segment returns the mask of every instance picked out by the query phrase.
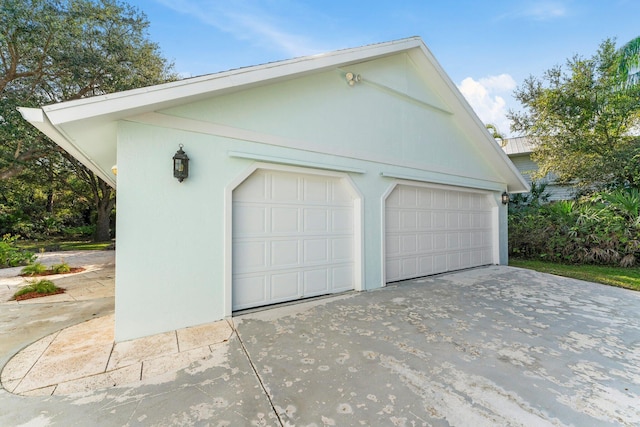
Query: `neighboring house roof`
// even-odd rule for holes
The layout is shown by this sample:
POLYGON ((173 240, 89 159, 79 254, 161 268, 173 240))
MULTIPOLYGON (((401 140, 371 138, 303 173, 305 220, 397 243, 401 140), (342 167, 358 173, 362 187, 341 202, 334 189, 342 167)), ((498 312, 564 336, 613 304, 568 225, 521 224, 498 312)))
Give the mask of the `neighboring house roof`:
POLYGON ((504 152, 508 155, 528 154, 532 152, 535 147, 530 138, 526 136, 519 137, 509 138, 503 140, 503 144, 502 148, 504 152))
MULTIPOLYGON (((423 73, 425 79, 436 88, 440 99, 429 107, 455 117, 457 125, 476 143, 480 145, 484 160, 492 165, 497 175, 507 184, 509 192, 524 192, 530 189, 526 181, 489 134, 483 124, 425 45, 419 36, 404 39, 276 62, 181 80, 159 85, 50 105, 40 108, 19 108, 24 118, 31 123, 112 186, 116 187, 116 180, 110 169, 116 162, 118 122, 123 120, 140 121, 150 120, 146 115, 170 108, 226 94, 331 70, 342 71, 344 67, 394 55, 405 53, 423 73)), ((368 82, 386 91, 400 93, 400 89, 376 82, 368 82)))
MULTIPOLYGON (((537 163, 531 159, 531 154, 535 147, 530 138, 526 136, 518 137, 505 139, 502 148, 506 154, 510 157, 513 163, 530 185, 533 182, 532 175, 539 170, 537 163)), ((545 183, 546 187, 545 192, 549 194, 549 201, 564 200, 568 200, 574 198, 575 188, 569 185, 559 185, 555 183, 555 178, 554 174, 550 173, 543 178, 539 179, 539 183, 545 183)))

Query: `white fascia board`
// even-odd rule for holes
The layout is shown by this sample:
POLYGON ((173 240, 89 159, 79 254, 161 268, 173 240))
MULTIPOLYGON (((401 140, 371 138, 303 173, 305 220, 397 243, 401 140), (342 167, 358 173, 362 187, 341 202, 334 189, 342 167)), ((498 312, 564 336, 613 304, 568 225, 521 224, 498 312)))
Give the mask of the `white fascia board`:
POLYGON ((177 81, 154 86, 59 103, 43 107, 51 122, 56 125, 105 115, 105 120, 116 120, 150 111, 155 111, 175 105, 182 104, 240 88, 269 83, 292 76, 318 72, 338 66, 346 65, 389 55, 424 45, 419 37, 414 37, 385 43, 336 51, 328 53, 275 62, 177 81))
MULTIPOLYGON (((463 109, 457 117, 460 120, 471 119, 468 127, 475 140, 479 140, 490 153, 489 158, 499 157, 495 161, 500 163, 492 165, 503 175, 508 184, 507 191, 514 193, 530 192, 530 187, 528 183, 501 148, 491 136, 484 125, 468 102, 461 93, 458 88, 441 66, 426 45, 420 40, 419 47, 422 54, 436 71, 447 87, 449 91, 457 100, 457 105, 463 109)), ((421 58, 418 58, 414 55, 410 55, 415 62, 419 62, 421 58)))
POLYGON ((18 107, 18 110, 21 114, 23 118, 75 158, 77 159, 91 170, 98 176, 114 188, 116 187, 116 181, 114 175, 105 171, 88 156, 67 137, 64 133, 51 123, 46 114, 41 108, 34 108, 18 107))

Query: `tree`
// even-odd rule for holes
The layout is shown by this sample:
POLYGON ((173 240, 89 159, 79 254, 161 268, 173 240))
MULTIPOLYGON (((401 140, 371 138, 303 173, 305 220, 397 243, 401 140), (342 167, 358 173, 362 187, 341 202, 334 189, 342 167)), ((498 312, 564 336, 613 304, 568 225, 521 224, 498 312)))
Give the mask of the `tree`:
POLYGON ((640 37, 636 37, 620 48, 618 52, 618 71, 625 85, 633 85, 640 84, 640 37))
POLYGON ((530 77, 515 91, 515 96, 525 108, 523 112, 510 111, 508 116, 512 121, 512 130, 529 135, 537 146, 531 156, 539 165, 539 178, 551 172, 555 174, 559 183, 568 183, 590 189, 629 187, 640 188, 640 140, 638 133, 640 122, 640 85, 624 84, 626 77, 619 72, 620 51, 616 50, 614 40, 604 40, 594 56, 587 59, 577 56, 568 60, 565 68, 558 66, 546 71, 542 78, 530 77))
POLYGON ((485 127, 491 135, 502 148, 506 145, 506 139, 503 135, 498 129, 497 126, 491 123, 486 123, 485 127))
POLYGON ((95 240, 109 239, 108 221, 115 202, 115 192, 84 166, 76 162, 51 141, 24 122, 16 110, 17 106, 31 107, 152 85, 175 79, 171 65, 161 56, 157 45, 148 40, 147 31, 149 24, 144 14, 127 4, 114 0, 4 0, 0 6, 0 143, 0 179, 9 179, 18 176, 41 162, 52 164, 64 164, 87 182, 88 199, 93 200, 97 219, 95 240))

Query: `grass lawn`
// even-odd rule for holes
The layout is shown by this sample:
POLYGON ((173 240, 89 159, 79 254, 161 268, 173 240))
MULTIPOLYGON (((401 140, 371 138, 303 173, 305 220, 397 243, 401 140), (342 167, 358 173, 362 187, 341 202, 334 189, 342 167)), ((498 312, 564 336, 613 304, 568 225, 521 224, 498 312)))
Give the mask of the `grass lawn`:
POLYGON ((529 260, 509 259, 509 265, 562 276, 624 288, 633 290, 640 291, 640 268, 631 268, 613 267, 589 265, 567 265, 534 260, 529 260))
POLYGON ((74 241, 56 241, 58 240, 43 241, 19 240, 21 241, 16 242, 18 247, 29 251, 35 253, 57 251, 93 250, 105 250, 113 244, 110 241, 104 242, 95 242, 82 240, 74 241))

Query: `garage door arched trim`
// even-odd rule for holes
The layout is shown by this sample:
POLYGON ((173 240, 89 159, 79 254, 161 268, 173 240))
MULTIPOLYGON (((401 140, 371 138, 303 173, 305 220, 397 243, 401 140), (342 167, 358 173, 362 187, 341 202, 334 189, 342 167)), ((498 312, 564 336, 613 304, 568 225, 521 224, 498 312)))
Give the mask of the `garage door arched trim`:
POLYGON ((395 180, 383 195, 381 202, 382 222, 382 240, 381 263, 383 286, 393 281, 402 280, 482 265, 499 264, 499 193, 481 189, 402 180, 395 180), (401 189, 416 190, 416 201, 404 207, 407 202, 390 201, 390 196, 398 197, 401 189), (433 198, 433 205, 420 202, 419 198, 430 193, 433 198), (449 203, 449 194, 453 204, 447 207, 440 206, 436 207, 436 195, 442 199, 441 203, 449 203), (458 225, 458 211, 469 225, 458 225), (398 215, 405 215, 409 218, 416 217, 406 225, 398 215), (468 218, 477 217, 477 222, 482 222, 480 226, 472 225, 468 218), (464 207, 466 203, 478 203, 477 207, 464 207), (388 208, 390 203, 395 203, 395 211, 388 208), (439 224, 431 223, 433 215, 439 224), (434 268, 428 267, 430 261, 434 268), (460 206, 456 205, 459 197, 460 206), (472 261, 466 258, 475 257, 472 261), (422 222, 429 223, 426 227, 422 222), (465 242, 475 240, 470 244, 465 242), (422 261, 427 266, 422 267, 422 261))
POLYGON ((257 171, 261 170, 266 172, 292 174, 338 179, 344 188, 352 198, 353 222, 353 290, 363 290, 363 271, 362 254, 363 250, 362 227, 362 196, 347 173, 275 164, 263 163, 253 164, 234 179, 225 189, 225 252, 224 256, 225 260, 225 316, 231 316, 234 309, 233 295, 234 277, 233 254, 234 250, 233 221, 234 192, 257 171))

